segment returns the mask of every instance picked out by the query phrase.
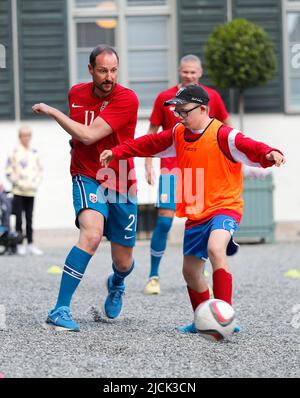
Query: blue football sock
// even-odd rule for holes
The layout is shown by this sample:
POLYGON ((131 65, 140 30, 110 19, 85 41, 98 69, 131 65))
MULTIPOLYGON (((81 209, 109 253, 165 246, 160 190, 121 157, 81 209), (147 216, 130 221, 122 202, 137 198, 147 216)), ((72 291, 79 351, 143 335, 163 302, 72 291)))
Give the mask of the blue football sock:
POLYGON ((114 286, 122 286, 124 283, 124 279, 133 271, 134 267, 134 260, 129 270, 125 272, 122 272, 117 269, 115 264, 113 262, 112 266, 114 273, 113 275, 112 282, 114 286))
POLYGON ((69 307, 73 293, 74 293, 82 278, 88 264, 92 256, 88 253, 75 246, 71 250, 69 254, 66 259, 61 281, 60 289, 57 301, 55 308, 56 309, 62 306, 66 306, 69 307))
POLYGON ((149 277, 159 276, 159 268, 160 262, 165 250, 167 243, 168 233, 172 225, 173 219, 172 217, 159 216, 154 230, 152 235, 151 242, 151 268, 149 277))

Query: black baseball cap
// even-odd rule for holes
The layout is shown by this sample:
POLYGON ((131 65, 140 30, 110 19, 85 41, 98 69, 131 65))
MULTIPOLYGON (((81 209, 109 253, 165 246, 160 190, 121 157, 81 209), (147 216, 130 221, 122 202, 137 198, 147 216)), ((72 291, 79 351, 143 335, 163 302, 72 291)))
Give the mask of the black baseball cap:
POLYGON ((200 86, 196 84, 180 88, 176 94, 177 95, 173 98, 164 102, 164 106, 175 105, 181 105, 189 103, 196 103, 202 105, 207 105, 209 101, 209 96, 207 92, 200 86))

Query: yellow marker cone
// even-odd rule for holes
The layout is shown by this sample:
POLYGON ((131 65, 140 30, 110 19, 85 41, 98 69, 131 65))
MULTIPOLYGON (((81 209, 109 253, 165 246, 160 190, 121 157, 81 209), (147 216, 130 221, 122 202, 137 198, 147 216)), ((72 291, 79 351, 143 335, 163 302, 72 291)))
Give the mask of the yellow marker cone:
POLYGON ((291 278, 296 279, 300 278, 300 271, 297 269, 291 269, 285 273, 284 276, 287 277, 291 278))
POLYGON ((50 266, 52 267, 48 268, 47 273, 54 274, 60 274, 62 273, 62 269, 58 266, 54 265, 55 266, 50 266))

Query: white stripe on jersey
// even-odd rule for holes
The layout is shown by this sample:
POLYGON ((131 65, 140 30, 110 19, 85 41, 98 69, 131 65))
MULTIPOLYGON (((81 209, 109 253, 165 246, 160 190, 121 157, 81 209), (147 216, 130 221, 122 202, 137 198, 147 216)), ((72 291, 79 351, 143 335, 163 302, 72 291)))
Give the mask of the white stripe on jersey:
POLYGON ((176 149, 174 141, 174 131, 177 126, 180 123, 178 123, 173 127, 172 132, 173 138, 172 145, 170 146, 166 149, 165 150, 154 155, 152 156, 154 157, 163 158, 176 157, 176 149))
POLYGON ((233 159, 237 162, 239 162, 247 165, 261 168, 262 166, 258 163, 253 162, 249 160, 245 153, 242 152, 238 150, 235 143, 235 139, 237 135, 237 134, 241 133, 240 131, 236 129, 232 129, 229 134, 228 137, 228 144, 231 155, 233 159))

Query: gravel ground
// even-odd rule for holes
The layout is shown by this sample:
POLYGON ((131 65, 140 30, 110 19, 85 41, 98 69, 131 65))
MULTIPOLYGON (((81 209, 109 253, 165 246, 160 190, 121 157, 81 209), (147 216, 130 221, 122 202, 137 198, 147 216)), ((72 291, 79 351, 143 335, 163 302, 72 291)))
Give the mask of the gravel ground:
POLYGON ((3 312, 6 312, 6 330, 0 330, 0 371, 6 378, 57 377, 103 377, 203 378, 300 377, 300 279, 288 278, 283 274, 293 267, 300 271, 300 246, 295 244, 261 245, 242 245, 238 254, 230 260, 234 279, 234 305, 243 332, 226 342, 216 343, 208 341, 197 335, 184 335, 175 331, 175 327, 192 321, 192 314, 181 272, 182 251, 181 246, 169 246, 161 266, 161 296, 144 296, 142 292, 147 277, 149 265, 149 242, 140 242, 135 250, 136 270, 128 279, 124 310, 120 318, 115 321, 107 321, 98 314, 106 295, 105 281, 110 269, 110 249, 106 242, 92 260, 85 276, 74 297, 72 308, 73 316, 81 325, 81 333, 60 333, 45 329, 44 322, 47 312, 54 304, 58 291, 60 275, 46 273, 51 265, 62 265, 68 248, 46 248, 44 257, 24 257, 12 256, 0 257, 1 280, 0 285, 0 312, 2 319, 0 326, 4 327, 3 312))

